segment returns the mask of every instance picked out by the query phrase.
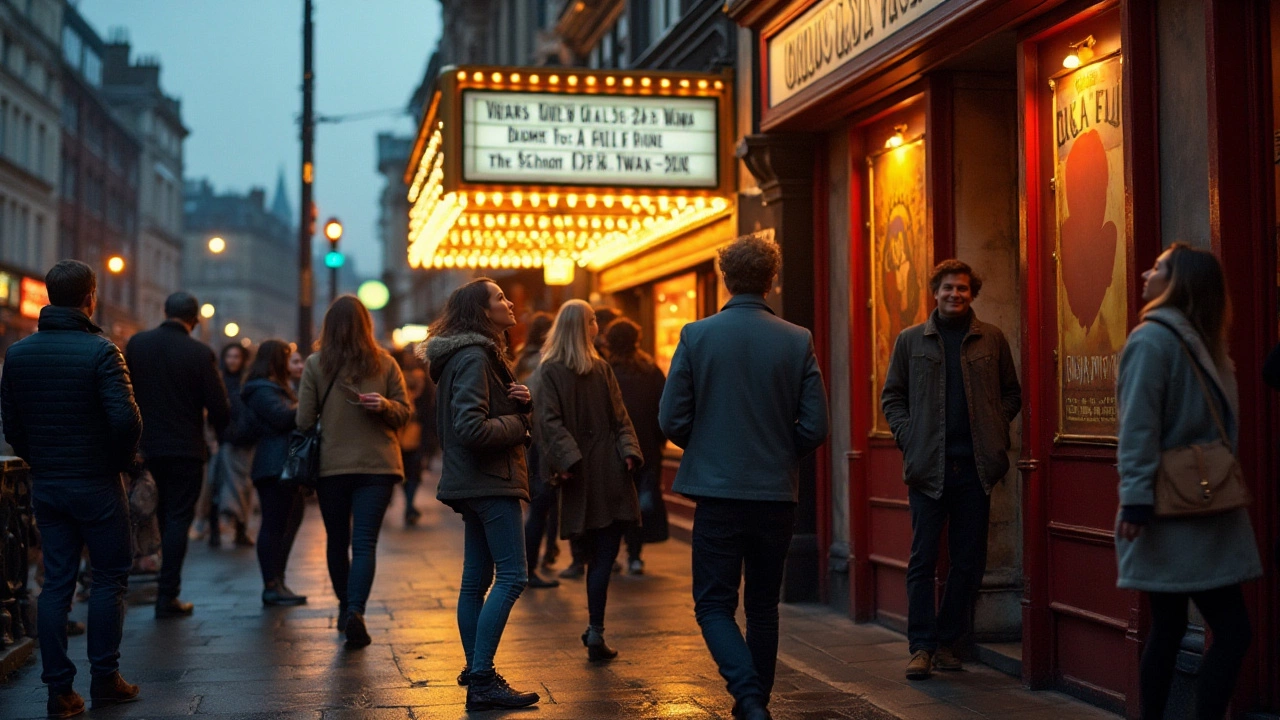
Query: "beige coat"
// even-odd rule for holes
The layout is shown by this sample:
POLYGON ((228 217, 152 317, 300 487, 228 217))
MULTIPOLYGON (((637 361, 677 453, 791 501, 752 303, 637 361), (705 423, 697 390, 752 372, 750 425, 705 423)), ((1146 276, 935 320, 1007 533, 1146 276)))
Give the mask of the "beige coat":
MULTIPOLYGON (((335 383, 323 408, 320 477, 350 474, 403 475, 403 466, 397 433, 412 416, 402 372, 395 361, 384 353, 382 357, 382 373, 351 384, 359 393, 380 393, 388 402, 381 412, 373 412, 365 409, 356 402, 355 392, 345 387, 342 377, 335 383)), ((320 353, 314 353, 307 359, 300 384, 297 423, 299 429, 308 429, 316 423, 318 407, 332 378, 322 377, 319 363, 320 353)))

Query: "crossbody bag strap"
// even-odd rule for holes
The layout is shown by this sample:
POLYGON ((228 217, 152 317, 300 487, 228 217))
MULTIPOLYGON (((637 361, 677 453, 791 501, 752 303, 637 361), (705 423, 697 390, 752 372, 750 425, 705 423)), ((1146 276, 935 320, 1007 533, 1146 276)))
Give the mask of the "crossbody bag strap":
POLYGON ((1230 447, 1230 442, 1215 401, 1203 377, 1203 371, 1199 361, 1192 352, 1185 340, 1175 328, 1166 322, 1153 318, 1146 318, 1146 321, 1152 322, 1164 327, 1174 334, 1191 363, 1192 369, 1208 405, 1215 424, 1223 442, 1230 447))
POLYGON ((336 374, 331 380, 322 398, 322 400, 317 410, 316 427, 320 427, 321 423, 323 409, 326 403, 330 393, 335 383, 336 383, 337 376, 336 374))

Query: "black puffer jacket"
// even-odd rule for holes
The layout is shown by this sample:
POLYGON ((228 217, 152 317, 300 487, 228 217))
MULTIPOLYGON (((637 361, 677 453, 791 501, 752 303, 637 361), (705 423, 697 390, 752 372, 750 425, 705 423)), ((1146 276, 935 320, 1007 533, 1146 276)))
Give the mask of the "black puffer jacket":
POLYGON ((298 402, 290 390, 269 379, 259 378, 246 382, 241 393, 243 438, 254 446, 254 456, 251 468, 251 478, 255 483, 280 477, 287 456, 290 437, 296 426, 296 413, 298 402))
POLYGON ((463 333, 458 335, 432 337, 425 345, 424 353, 432 380, 437 383, 436 407, 438 431, 443 455, 437 498, 447 503, 453 500, 487 497, 516 497, 529 501, 525 447, 529 440, 531 404, 517 402, 508 397, 507 388, 516 379, 491 340, 479 334, 463 333))
POLYGON ((128 369, 118 348, 100 334, 101 330, 79 309, 47 306, 40 311, 39 332, 10 346, 0 381, 0 408, 6 440, 30 466, 34 482, 53 483, 95 478, 115 478, 129 467, 135 456, 142 430, 141 416, 135 402, 128 369))

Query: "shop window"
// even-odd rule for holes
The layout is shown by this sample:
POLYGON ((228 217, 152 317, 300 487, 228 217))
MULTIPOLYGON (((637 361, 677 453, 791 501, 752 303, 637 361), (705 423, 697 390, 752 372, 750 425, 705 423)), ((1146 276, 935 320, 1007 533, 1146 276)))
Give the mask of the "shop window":
POLYGON ((698 277, 696 273, 690 272, 655 284, 653 288, 654 312, 654 328, 655 360, 664 373, 669 373, 670 365, 680 338, 680 332, 685 325, 698 319, 698 277))

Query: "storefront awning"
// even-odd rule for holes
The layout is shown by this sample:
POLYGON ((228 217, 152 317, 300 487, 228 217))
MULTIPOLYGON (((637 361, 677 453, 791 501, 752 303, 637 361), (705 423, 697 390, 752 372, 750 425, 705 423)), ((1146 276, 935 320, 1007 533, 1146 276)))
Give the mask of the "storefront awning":
POLYGON ((468 66, 445 69, 424 116, 406 174, 410 209, 408 262, 414 268, 544 268, 549 283, 567 282, 576 267, 600 269, 732 212, 733 181, 731 76, 723 75, 610 71, 567 68, 509 68, 468 66))

